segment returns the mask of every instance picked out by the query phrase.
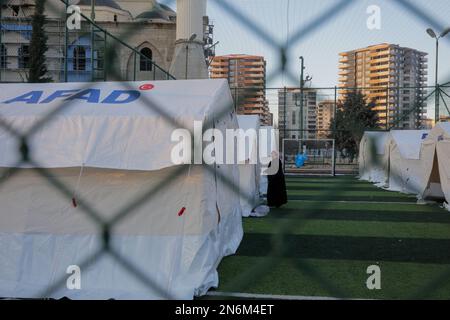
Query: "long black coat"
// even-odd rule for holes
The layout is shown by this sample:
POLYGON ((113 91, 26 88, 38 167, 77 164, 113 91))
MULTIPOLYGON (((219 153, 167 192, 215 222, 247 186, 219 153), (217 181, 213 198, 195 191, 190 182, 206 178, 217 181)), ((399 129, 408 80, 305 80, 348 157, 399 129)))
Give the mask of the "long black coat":
MULTIPOLYGON (((267 204, 270 207, 279 207, 287 203, 287 196, 285 180, 281 160, 279 160, 279 167, 278 172, 274 175, 269 175, 268 178, 267 204)), ((270 163, 269 166, 270 167, 272 163, 270 163)))

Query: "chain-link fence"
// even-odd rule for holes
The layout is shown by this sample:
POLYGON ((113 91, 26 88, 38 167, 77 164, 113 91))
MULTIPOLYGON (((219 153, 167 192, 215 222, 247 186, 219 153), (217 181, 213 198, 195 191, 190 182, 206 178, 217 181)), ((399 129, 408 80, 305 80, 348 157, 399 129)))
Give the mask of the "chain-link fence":
MULTIPOLYGON (((118 27, 113 32, 83 14, 81 28, 73 31, 66 27, 66 2, 52 9, 62 14, 63 18, 48 22, 49 48, 48 67, 54 81, 157 80, 175 80, 168 71, 169 67, 167 59, 173 52, 153 56, 143 48, 129 46, 126 41, 142 32, 142 24, 130 23, 126 28, 118 27)), ((263 88, 271 110, 275 113, 275 123, 280 131, 280 146, 287 139, 301 140, 334 139, 340 131, 331 124, 343 97, 342 87, 337 86, 332 88, 263 88)), ((161 298, 175 298, 157 284, 158 275, 150 274, 136 266, 119 253, 111 243, 115 228, 133 215, 140 206, 148 202, 173 180, 189 171, 190 166, 180 166, 161 183, 142 193, 135 199, 110 213, 107 219, 81 197, 77 197, 77 207, 94 223, 102 237, 102 246, 95 252, 76 264, 82 269, 92 267, 100 257, 109 256, 153 292, 158 292, 161 298)), ((446 83, 433 87, 380 87, 380 125, 377 130, 425 128, 424 111, 434 107, 440 108, 442 117, 449 116, 450 85, 446 83), (400 95, 414 95, 414 100, 402 100, 403 108, 399 108, 400 95)), ((344 0, 336 1, 310 23, 293 32, 287 44, 281 44, 251 19, 238 10, 234 2, 221 0, 211 1, 262 42, 278 52, 279 68, 272 74, 267 75, 269 80, 283 74, 296 83, 295 71, 287 68, 289 61, 294 54, 291 49, 336 16, 343 15, 357 1, 344 0)), ((249 286, 278 265, 281 259, 293 250, 290 235, 292 231, 306 228, 307 219, 321 214, 325 208, 324 202, 319 200, 304 203, 303 209, 306 213, 302 219, 284 220, 273 226, 273 232, 265 258, 238 274, 221 289, 228 292, 244 292, 249 286)), ((62 197, 72 202, 73 190, 51 171, 42 167, 33 157, 33 146, 29 144, 30 139, 43 127, 48 125, 63 111, 74 107, 74 101, 66 100, 54 111, 35 124, 25 132, 12 126, 2 117, 0 108, 0 126, 3 131, 15 137, 18 144, 18 162, 9 168, 4 168, 0 177, 0 187, 8 184, 14 176, 21 172, 21 167, 27 165, 62 197)), ((16 11, 19 4, 12 1, 2 0, 1 42, 2 46, 0 70, 0 81, 5 82, 21 81, 27 81, 27 44, 31 35, 30 19, 6 17, 5 10, 16 11)), ((332 297, 347 298, 352 296, 307 260, 295 259, 295 267, 300 273, 317 281, 322 289, 332 297)), ((412 298, 426 298, 448 281, 450 268, 436 274, 431 274, 417 290, 405 295, 412 298)), ((444 27, 417 4, 406 0, 395 0, 396 5, 416 19, 440 30, 444 27)), ((152 99, 145 98, 145 105, 151 110, 160 114, 164 121, 179 128, 184 127, 152 99)), ((357 165, 356 158, 347 156, 345 151, 336 146, 332 156, 334 166, 357 165)), ((203 165, 204 170, 210 172, 233 193, 239 193, 234 181, 220 174, 216 166, 203 165)), ((50 296, 67 282, 65 273, 35 297, 42 298, 50 296)), ((344 193, 342 185, 337 183, 319 194, 319 199, 336 198, 344 193)), ((214 116, 214 120, 204 125, 205 130, 214 127, 214 122, 228 116, 234 106, 230 105, 214 116)), ((249 89, 234 88, 236 98, 234 109, 239 110, 240 91, 249 89)), ((323 155, 309 153, 315 162, 327 161, 323 155)), ((126 90, 134 90, 128 82, 118 82, 126 90)), ((88 89, 90 84, 76 84, 79 90, 88 89)), ((318 152, 330 148, 326 145, 313 149, 318 152)), ((364 87, 347 88, 356 91, 365 91, 364 87)), ((305 151, 299 147, 293 154, 305 151)), ((346 131, 353 132, 356 128, 349 127, 346 131)), ((119 22, 119 15, 111 23, 119 22)), ((49 2, 46 6, 53 6, 55 2, 49 2)), ((294 217, 295 212, 287 215, 294 217)), ((168 1, 169 6, 175 1, 168 1)))

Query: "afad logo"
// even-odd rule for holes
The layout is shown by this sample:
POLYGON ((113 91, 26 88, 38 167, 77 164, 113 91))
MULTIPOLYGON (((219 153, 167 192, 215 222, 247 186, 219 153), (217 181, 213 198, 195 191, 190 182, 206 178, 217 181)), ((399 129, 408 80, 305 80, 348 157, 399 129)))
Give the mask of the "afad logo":
POLYGON ((139 90, 114 90, 102 95, 102 90, 98 89, 86 89, 82 90, 78 89, 70 90, 57 90, 46 96, 44 96, 44 91, 40 90, 31 91, 3 102, 5 104, 19 103, 32 104, 45 104, 50 103, 57 99, 62 99, 63 101, 80 100, 90 103, 97 104, 127 104, 135 101, 140 98, 141 92, 139 91, 145 91, 152 90, 155 85, 148 83, 140 86, 139 90))

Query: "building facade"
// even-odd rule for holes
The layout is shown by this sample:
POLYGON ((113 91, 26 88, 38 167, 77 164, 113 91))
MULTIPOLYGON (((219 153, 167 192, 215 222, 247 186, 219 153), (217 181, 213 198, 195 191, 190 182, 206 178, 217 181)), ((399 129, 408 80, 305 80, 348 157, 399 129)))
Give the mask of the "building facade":
POLYGON ((425 105, 423 100, 426 92, 427 78, 427 53, 393 44, 381 44, 342 53, 339 60, 339 75, 340 99, 344 99, 346 94, 353 91, 359 91, 366 95, 367 99, 375 103, 381 125, 398 128, 419 128, 425 116, 425 105))
POLYGON ((224 78, 228 80, 238 114, 253 115, 259 115, 261 124, 266 125, 271 125, 271 117, 265 91, 266 87, 266 62, 263 57, 259 56, 241 55, 234 55, 218 56, 214 57, 210 66, 210 77, 213 79, 224 78))
POLYGON ((335 106, 335 102, 330 100, 325 100, 317 103, 317 115, 316 119, 317 137, 319 139, 325 139, 329 137, 331 132, 330 129, 331 123, 334 116, 335 106))
POLYGON ((280 135, 280 139, 317 139, 317 124, 316 120, 317 116, 317 91, 312 89, 303 89, 303 108, 301 108, 301 92, 299 88, 286 88, 278 90, 278 126, 280 135))
MULTIPOLYGON (((72 81, 77 82, 115 80, 130 81, 167 79, 169 70, 174 54, 176 35, 176 12, 169 7, 152 0, 96 0, 94 21, 100 28, 95 27, 82 18, 80 28, 69 29, 66 35, 66 8, 61 0, 47 0, 45 8, 46 21, 45 30, 48 37, 47 43, 49 48, 46 55, 46 62, 49 74, 54 82, 72 81), (108 51, 113 54, 105 55, 108 51)), ((0 82, 23 82, 27 80, 29 54, 29 45, 32 31, 31 18, 34 12, 35 0, 6 0, 1 7, 0 54, 0 82)), ((92 19, 90 0, 70 1, 77 6, 85 16, 92 19)), ((213 30, 206 18, 205 32, 205 48, 212 37, 208 32, 213 30)))

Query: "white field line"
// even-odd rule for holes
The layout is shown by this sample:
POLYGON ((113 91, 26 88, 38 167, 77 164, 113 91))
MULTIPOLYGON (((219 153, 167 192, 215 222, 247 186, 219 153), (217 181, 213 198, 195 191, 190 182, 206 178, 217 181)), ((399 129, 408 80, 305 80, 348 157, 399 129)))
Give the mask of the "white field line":
POLYGON ((259 294, 247 293, 225 292, 211 291, 206 294, 206 296, 223 297, 231 297, 249 299, 259 299, 282 300, 340 300, 342 299, 332 297, 310 296, 305 296, 283 295, 259 294))
POLYGON ((324 203, 322 202, 335 203, 347 203, 368 204, 398 204, 407 205, 405 204, 414 205, 419 205, 415 202, 398 202, 378 201, 356 201, 336 200, 312 200, 292 199, 288 199, 288 202, 317 202, 324 203))

